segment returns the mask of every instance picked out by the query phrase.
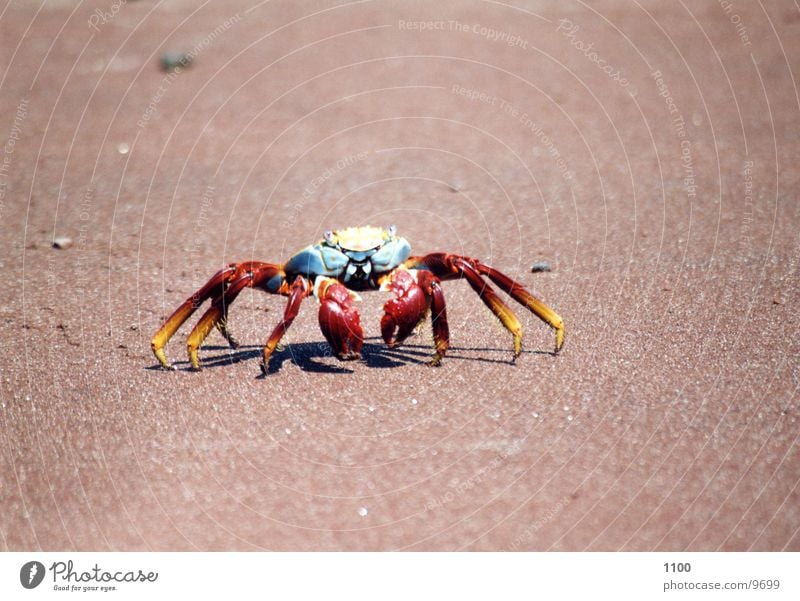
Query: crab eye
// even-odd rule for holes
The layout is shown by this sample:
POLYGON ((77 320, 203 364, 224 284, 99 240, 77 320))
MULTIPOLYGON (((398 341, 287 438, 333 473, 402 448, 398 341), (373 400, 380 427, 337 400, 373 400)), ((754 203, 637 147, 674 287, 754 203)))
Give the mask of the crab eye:
POLYGON ((327 229, 324 233, 324 238, 327 243, 331 245, 335 245, 334 236, 333 231, 327 229))
POLYGON ((396 230, 396 225, 393 224, 388 227, 388 230, 387 230, 390 237, 394 237, 396 233, 397 229, 396 230))

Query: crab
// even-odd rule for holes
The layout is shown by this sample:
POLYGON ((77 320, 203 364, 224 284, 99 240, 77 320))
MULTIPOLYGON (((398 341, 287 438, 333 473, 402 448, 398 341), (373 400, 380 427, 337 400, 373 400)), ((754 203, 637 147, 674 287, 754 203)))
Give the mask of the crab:
POLYGON ((228 264, 181 304, 152 338, 151 348, 163 369, 172 369, 163 348, 179 328, 205 301, 210 299, 210 305, 189 335, 187 342, 189 360, 194 371, 201 368, 198 351, 211 330, 216 327, 232 348, 240 346, 228 327, 228 310, 245 287, 289 297, 283 316, 267 340, 260 365, 264 374, 268 373, 269 361, 279 342, 298 314, 303 299, 313 295, 319 302, 319 325, 338 360, 360 359, 364 336, 355 302, 361 300, 357 292, 372 290, 390 291, 395 296, 385 303, 380 326, 382 337, 390 348, 398 347, 430 314, 435 350, 429 364, 439 366, 449 347, 449 330, 441 281, 464 278, 513 337, 513 362, 522 352, 522 328, 518 318, 494 290, 485 277, 555 330, 555 354, 560 351, 564 343, 565 327, 561 317, 512 278, 474 258, 440 252, 411 257, 411 247, 406 239, 397 235, 395 226, 384 228, 361 226, 325 232, 322 240, 301 250, 282 265, 255 261, 228 264))

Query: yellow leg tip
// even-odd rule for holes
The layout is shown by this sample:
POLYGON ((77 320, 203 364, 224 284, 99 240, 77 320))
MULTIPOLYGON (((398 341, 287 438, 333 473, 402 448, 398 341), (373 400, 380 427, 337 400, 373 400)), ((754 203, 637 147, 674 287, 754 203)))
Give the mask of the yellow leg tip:
POLYGON ((556 338, 555 353, 559 352, 563 346, 565 338, 565 329, 563 325, 556 330, 556 338))
POLYGON ((521 355, 522 349, 522 335, 514 335, 514 353, 513 360, 515 361, 521 355))
POLYGON ((174 369, 169 362, 162 347, 159 347, 155 342, 151 344, 151 348, 155 356, 159 362, 162 368, 170 370, 174 369))
POLYGON ((192 346, 188 346, 187 349, 189 357, 190 363, 193 369, 198 371, 202 369, 199 359, 198 352, 197 348, 192 346))
POLYGON ((278 345, 275 343, 268 342, 265 346, 263 350, 262 359, 260 363, 260 366, 263 374, 266 375, 269 373, 269 364, 270 358, 274 351, 278 345))

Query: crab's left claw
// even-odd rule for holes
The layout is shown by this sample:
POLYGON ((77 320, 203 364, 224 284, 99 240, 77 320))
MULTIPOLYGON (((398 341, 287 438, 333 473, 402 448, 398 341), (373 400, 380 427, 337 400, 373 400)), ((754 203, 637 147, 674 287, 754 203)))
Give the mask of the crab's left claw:
POLYGON ((382 288, 393 292, 396 296, 384 304, 384 314, 381 321, 381 332, 386 343, 391 349, 401 344, 425 318, 430 310, 432 314, 432 324, 436 351, 430 363, 434 365, 439 365, 449 346, 449 335, 444 298, 438 279, 428 271, 397 269, 384 281, 382 288))
POLYGON ((353 306, 353 302, 360 299, 357 294, 349 290, 342 284, 335 280, 322 277, 315 292, 320 301, 319 320, 320 328, 337 357, 342 360, 360 359, 363 342, 363 330, 358 312, 353 306))

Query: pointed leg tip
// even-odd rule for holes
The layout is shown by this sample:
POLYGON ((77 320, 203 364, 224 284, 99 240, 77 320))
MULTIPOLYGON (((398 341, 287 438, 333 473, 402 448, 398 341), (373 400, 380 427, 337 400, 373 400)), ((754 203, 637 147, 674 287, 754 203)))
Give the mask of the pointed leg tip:
POLYGON ((160 368, 165 371, 174 371, 175 369, 173 365, 169 361, 163 352, 153 351, 158 361, 160 368))
POLYGON ((522 336, 517 334, 514 338, 514 349, 512 361, 512 364, 515 364, 517 359, 522 353, 522 336))
POLYGON ((272 346, 272 345, 269 341, 264 348, 262 354, 259 364, 260 369, 263 376, 266 376, 270 374, 270 361, 273 354, 276 349, 280 349, 279 345, 272 346))
POLYGON ((165 370, 172 370, 174 369, 170 363, 164 352, 162 347, 157 346, 156 343, 151 343, 151 348, 155 357, 158 361, 161 368, 165 370))
POLYGON ((565 340, 565 330, 562 325, 562 327, 556 330, 556 342, 555 347, 554 354, 558 354, 563 347, 565 340))

